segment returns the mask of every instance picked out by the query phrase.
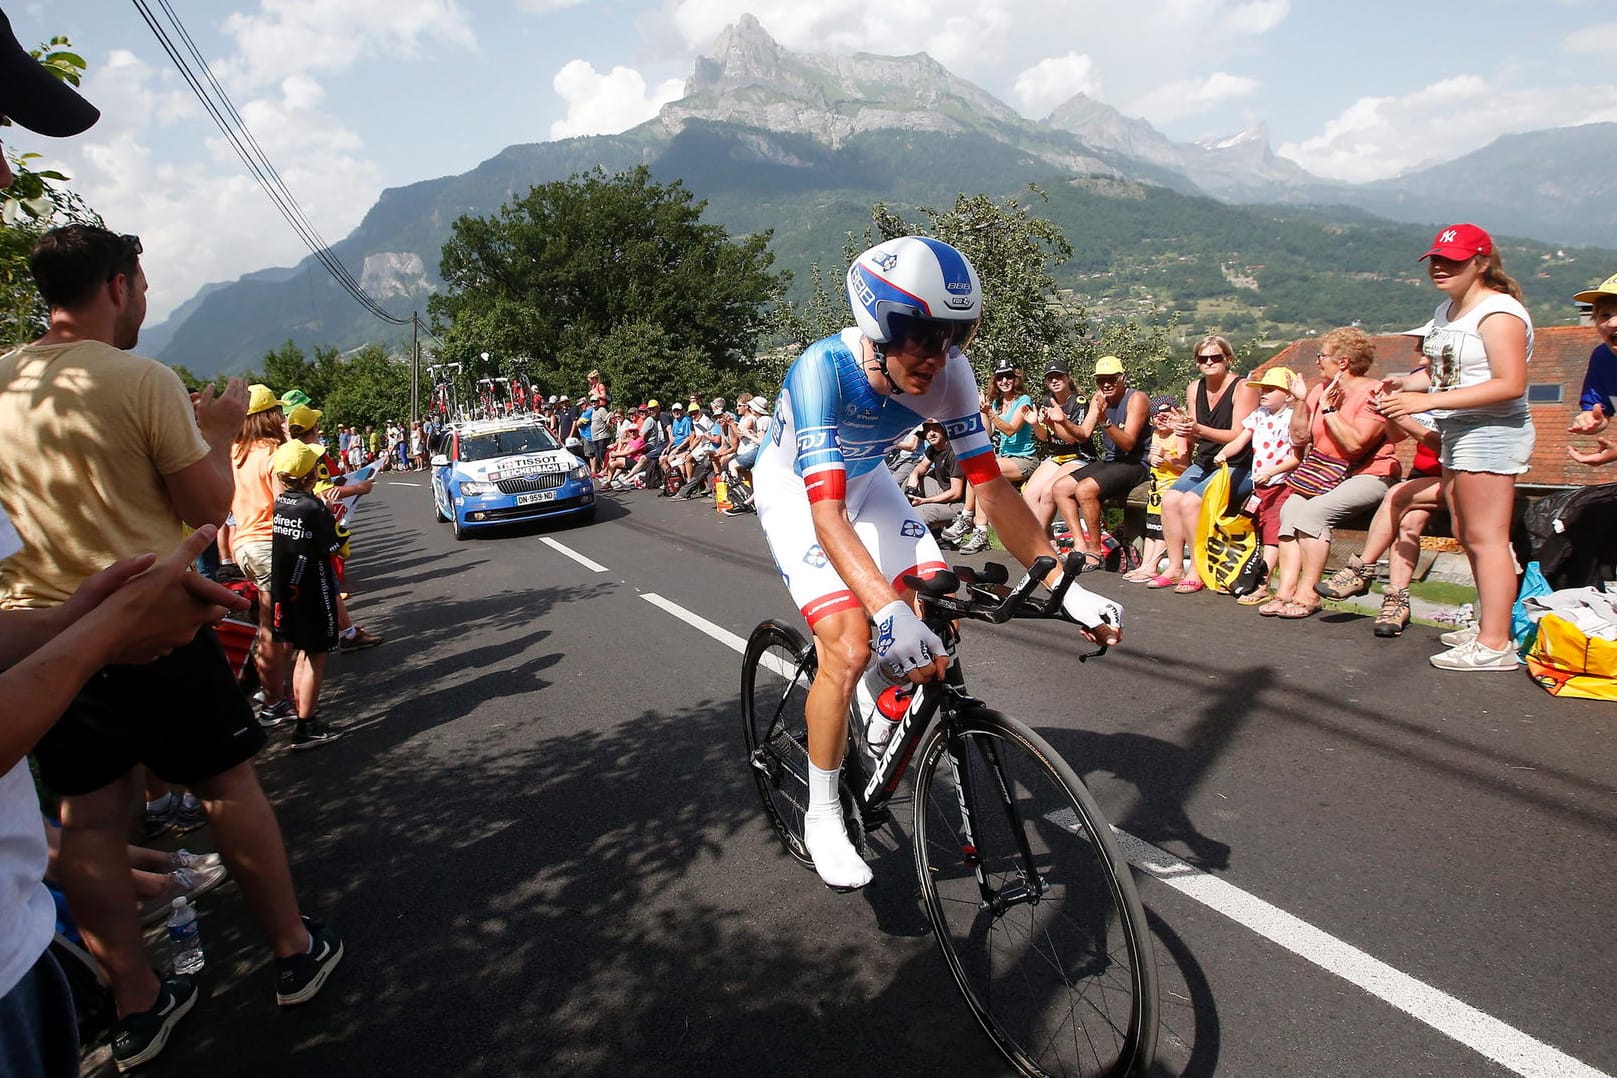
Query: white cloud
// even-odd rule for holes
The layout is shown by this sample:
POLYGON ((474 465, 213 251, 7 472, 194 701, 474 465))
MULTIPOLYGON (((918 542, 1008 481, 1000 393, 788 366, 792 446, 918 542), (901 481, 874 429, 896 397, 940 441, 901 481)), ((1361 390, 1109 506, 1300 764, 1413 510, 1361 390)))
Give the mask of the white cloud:
POLYGON ((1605 57, 1610 54, 1613 40, 1617 37, 1617 21, 1609 21, 1588 26, 1567 35, 1562 44, 1563 51, 1575 55, 1587 55, 1605 57))
POLYGON ((1094 62, 1088 55, 1071 51, 1061 56, 1048 57, 1021 72, 1014 81, 1013 90, 1024 115, 1041 117, 1080 92, 1093 96, 1100 91, 1100 80, 1094 70, 1094 62))
POLYGON ((1123 111, 1143 117, 1156 125, 1204 112, 1224 102, 1253 94, 1262 86, 1257 79, 1218 71, 1204 78, 1175 80, 1158 87, 1138 99, 1123 111))
POLYGON ((1617 85, 1505 89, 1478 75, 1462 75, 1438 81, 1407 95, 1363 97, 1348 106, 1316 136, 1279 146, 1278 152, 1319 176, 1354 182, 1387 178, 1424 164, 1455 158, 1489 143, 1501 135, 1558 126, 1617 121, 1617 85))
POLYGON ((541 15, 549 14, 582 4, 587 0, 518 0, 517 9, 541 15))
POLYGON ((249 88, 280 80, 290 73, 344 70, 361 60, 378 55, 394 60, 419 58, 430 43, 468 49, 476 44, 467 14, 456 0, 262 0, 259 14, 234 13, 224 20, 223 29, 235 39, 237 53, 222 64, 222 71, 249 88))
POLYGON ((587 61, 575 59, 561 67, 551 85, 567 105, 567 114, 550 126, 550 138, 556 139, 595 134, 615 134, 655 116, 662 105, 681 96, 683 92, 683 80, 672 79, 648 90, 644 77, 636 70, 618 65, 606 73, 600 73, 587 61))

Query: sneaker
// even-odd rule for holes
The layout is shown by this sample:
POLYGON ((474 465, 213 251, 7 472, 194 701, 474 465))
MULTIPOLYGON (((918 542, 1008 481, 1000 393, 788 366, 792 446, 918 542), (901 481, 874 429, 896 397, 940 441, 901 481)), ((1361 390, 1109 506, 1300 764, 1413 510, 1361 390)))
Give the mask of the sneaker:
POLYGON ((738 516, 750 514, 756 512, 755 506, 750 502, 732 505, 732 507, 723 511, 724 515, 729 516, 738 516))
POLYGON ((161 895, 141 904, 141 923, 148 926, 162 920, 168 913, 175 898, 183 897, 194 899, 212 890, 228 878, 228 871, 221 863, 209 868, 180 868, 166 874, 165 886, 161 895))
POLYGON ((969 554, 978 553, 989 546, 988 528, 984 527, 976 527, 971 530, 970 534, 960 541, 957 548, 960 553, 969 554))
POLYGON ((257 720, 260 727, 266 729, 274 728, 296 717, 295 706, 290 699, 283 699, 273 704, 266 705, 260 709, 257 720))
POLYGON ((206 869, 222 865, 222 857, 217 853, 194 853, 186 849, 182 848, 170 854, 170 860, 171 870, 186 869, 206 869))
POLYGON ((174 830, 176 834, 185 834, 207 825, 208 819, 204 808, 200 801, 187 794, 182 799, 175 812, 174 821, 174 830))
POLYGON ((1374 635, 1381 638, 1395 638, 1401 635, 1410 620, 1411 614, 1408 588, 1396 589, 1388 587, 1384 590, 1381 609, 1374 621, 1374 635))
POLYGON ((176 975, 160 980, 157 1000, 149 1010, 128 1015, 114 1023, 111 1039, 112 1054, 118 1070, 124 1072, 151 1061, 161 1053, 174 1027, 194 1006, 200 994, 192 978, 186 975, 176 975))
POLYGON ((293 751, 301 751, 318 747, 336 740, 342 735, 330 729, 318 716, 307 720, 297 720, 291 746, 293 751))
POLYGON ((1487 647, 1474 639, 1432 657, 1428 660, 1436 668, 1454 671, 1516 670, 1520 663, 1516 651, 1511 647, 1497 650, 1487 647))
POLYGON ((305 1003, 317 994, 343 957, 344 949, 341 939, 330 928, 303 916, 303 922, 312 940, 312 952, 275 960, 277 981, 276 990, 276 1001, 279 1006, 289 1006, 305 1003))
POLYGON ((175 800, 171 799, 170 803, 161 810, 145 809, 140 830, 144 841, 153 840, 168 832, 174 825, 177 808, 175 800))
POLYGON ((385 642, 385 638, 379 634, 373 633, 362 627, 355 627, 353 634, 349 636, 343 636, 339 637, 338 651, 342 653, 354 652, 379 645, 385 642))
POLYGON ((1473 624, 1440 635, 1439 641, 1447 647, 1454 648, 1471 642, 1476 639, 1478 631, 1477 626, 1473 624))
POLYGON ((961 514, 940 533, 940 538, 949 543, 954 543, 960 540, 969 532, 973 530, 973 522, 971 518, 961 514))
POLYGON ((1322 597, 1334 600, 1342 600, 1368 593, 1375 578, 1376 570, 1375 565, 1365 565, 1356 554, 1327 581, 1316 583, 1313 589, 1322 597))

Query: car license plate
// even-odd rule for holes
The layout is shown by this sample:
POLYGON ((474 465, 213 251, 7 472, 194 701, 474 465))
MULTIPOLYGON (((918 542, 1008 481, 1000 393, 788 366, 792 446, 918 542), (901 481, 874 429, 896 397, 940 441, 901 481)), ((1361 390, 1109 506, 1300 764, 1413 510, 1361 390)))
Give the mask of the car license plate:
POLYGON ((556 500, 557 491, 551 490, 519 494, 516 498, 516 506, 522 506, 531 505, 556 500))

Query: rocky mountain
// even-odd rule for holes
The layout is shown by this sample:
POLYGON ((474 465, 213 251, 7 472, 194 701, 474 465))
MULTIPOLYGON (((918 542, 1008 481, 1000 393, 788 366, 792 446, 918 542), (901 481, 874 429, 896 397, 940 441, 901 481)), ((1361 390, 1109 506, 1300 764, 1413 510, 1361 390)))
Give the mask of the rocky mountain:
MULTIPOLYGON (((772 228, 777 262, 806 287, 810 265, 838 263, 844 235, 862 229, 876 200, 902 210, 949 204, 960 191, 1010 195, 1037 183, 1053 193, 1044 212, 1064 227, 1079 253, 1067 269, 1075 287, 1104 301, 1195 303, 1219 294, 1229 280, 1265 280, 1271 294, 1291 293, 1265 323, 1325 320, 1378 303, 1401 319, 1409 293, 1382 295, 1376 282, 1410 277, 1398 253, 1426 242, 1424 222, 1470 217, 1504 233, 1573 235, 1559 224, 1578 212, 1613 233, 1601 200, 1608 184, 1588 180, 1611 156, 1616 125, 1504 139, 1469 159, 1364 189, 1327 185, 1273 154, 1263 127, 1202 144, 1176 144, 1146 123, 1080 94, 1039 122, 1029 120, 928 57, 836 56, 795 53, 781 48, 754 18, 745 15, 698 61, 683 96, 646 123, 621 134, 512 146, 468 172, 389 189, 333 251, 383 306, 401 316, 420 310, 437 287, 440 248, 459 215, 487 215, 533 187, 598 167, 614 172, 644 163, 661 182, 683 182, 734 235, 772 228), (1317 269, 1294 258, 1294 244, 1338 245, 1358 276, 1335 290, 1354 301, 1311 311, 1307 287, 1317 269), (1417 228, 1386 227, 1361 210, 1423 223, 1417 228), (1240 208, 1242 201, 1291 206, 1240 208)), ((210 285, 144 336, 143 348, 202 374, 247 368, 289 338, 303 347, 405 344, 409 332, 369 317, 310 257, 296 267, 259 271, 230 284, 210 285)), ((1258 300, 1244 293, 1236 306, 1249 310, 1258 300)))
POLYGON ((1322 182, 1296 164, 1273 154, 1267 128, 1261 124, 1231 138, 1190 144, 1173 142, 1143 119, 1128 117, 1109 105, 1079 93, 1053 110, 1043 123, 1071 133, 1095 150, 1108 152, 1132 161, 1146 162, 1178 174, 1204 192, 1227 201, 1283 201, 1297 189, 1322 182))

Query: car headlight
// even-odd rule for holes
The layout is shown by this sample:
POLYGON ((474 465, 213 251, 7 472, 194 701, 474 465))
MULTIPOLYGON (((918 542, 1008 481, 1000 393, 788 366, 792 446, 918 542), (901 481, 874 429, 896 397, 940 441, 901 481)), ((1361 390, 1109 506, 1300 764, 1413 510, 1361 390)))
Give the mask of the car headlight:
POLYGON ((496 488, 495 484, 486 482, 462 481, 458 485, 462 497, 473 497, 487 495, 495 492, 496 488))
POLYGON ((579 465, 570 471, 570 478, 576 481, 581 481, 588 480, 591 476, 590 468, 586 465, 579 465))

